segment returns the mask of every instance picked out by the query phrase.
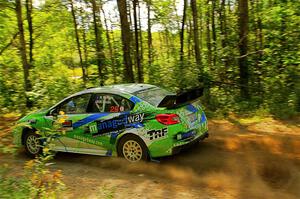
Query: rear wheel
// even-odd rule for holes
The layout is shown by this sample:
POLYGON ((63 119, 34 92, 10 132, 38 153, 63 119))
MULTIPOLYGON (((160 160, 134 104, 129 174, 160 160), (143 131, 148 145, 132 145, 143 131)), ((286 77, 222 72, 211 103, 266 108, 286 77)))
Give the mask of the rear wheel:
POLYGON ((24 142, 26 154, 30 157, 33 158, 40 154, 42 152, 42 148, 41 143, 40 136, 33 132, 30 132, 25 135, 25 137, 24 142))
POLYGON ((131 162, 137 162, 143 160, 145 161, 148 160, 148 151, 146 146, 143 141, 138 137, 134 135, 128 135, 120 139, 118 146, 118 155, 125 158, 127 160, 131 162))

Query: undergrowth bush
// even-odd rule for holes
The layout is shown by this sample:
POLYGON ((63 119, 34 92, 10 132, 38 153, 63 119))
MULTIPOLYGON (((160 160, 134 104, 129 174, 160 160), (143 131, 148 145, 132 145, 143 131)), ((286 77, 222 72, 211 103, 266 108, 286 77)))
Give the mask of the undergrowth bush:
POLYGON ((58 198, 64 189, 64 184, 62 181, 62 175, 61 170, 51 171, 49 167, 52 164, 48 162, 51 157, 52 156, 48 156, 42 157, 42 156, 33 160, 30 160, 25 163, 23 173, 16 176, 13 170, 13 165, 6 164, 0 170, 0 194, 1 198, 58 198))
MULTIPOLYGON (((42 154, 34 159, 27 161, 24 165, 21 173, 16 172, 15 169, 18 165, 5 164, 0 167, 0 198, 55 198, 59 198, 65 187, 65 186, 62 180, 63 175, 61 170, 55 170, 50 167, 53 163, 51 163, 53 156, 53 152, 50 151, 48 145, 44 145, 42 154)), ((1 135, 0 146, 0 155, 5 153, 9 155, 13 155, 17 151, 15 146, 6 142, 9 138, 8 134, 4 134, 6 135, 1 135)), ((6 131, 11 133, 11 130, 16 127, 25 126, 29 127, 27 123, 20 123, 9 129, 6 131)), ((52 136, 46 138, 47 142, 51 142, 52 136)), ((54 134, 54 131, 47 131, 48 134, 54 134)), ((56 122, 54 126, 60 126, 56 122)), ((64 120, 60 120, 59 122, 64 122, 64 120)), ((41 139, 45 139, 45 137, 41 137, 41 139)))

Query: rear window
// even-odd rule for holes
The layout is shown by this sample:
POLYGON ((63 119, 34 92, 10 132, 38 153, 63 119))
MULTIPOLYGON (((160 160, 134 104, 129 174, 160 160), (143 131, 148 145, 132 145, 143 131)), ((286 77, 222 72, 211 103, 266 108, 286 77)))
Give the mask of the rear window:
POLYGON ((161 88, 150 88, 152 89, 143 90, 136 92, 135 95, 141 99, 151 104, 152 105, 157 107, 162 100, 168 95, 172 95, 175 93, 173 93, 161 88))

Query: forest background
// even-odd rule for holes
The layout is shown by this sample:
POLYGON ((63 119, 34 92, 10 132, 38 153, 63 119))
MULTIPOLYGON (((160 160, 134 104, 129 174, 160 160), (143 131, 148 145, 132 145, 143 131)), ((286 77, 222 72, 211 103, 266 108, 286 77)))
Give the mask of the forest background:
POLYGON ((225 116, 232 113, 252 115, 269 114, 281 118, 289 118, 300 112, 300 1, 296 0, 139 0, 9 0, 0 0, 0 113, 18 112, 22 113, 49 106, 69 95, 85 88, 119 83, 142 82, 158 85, 174 91, 178 91, 194 87, 201 86, 205 88, 203 102, 210 116, 225 116))

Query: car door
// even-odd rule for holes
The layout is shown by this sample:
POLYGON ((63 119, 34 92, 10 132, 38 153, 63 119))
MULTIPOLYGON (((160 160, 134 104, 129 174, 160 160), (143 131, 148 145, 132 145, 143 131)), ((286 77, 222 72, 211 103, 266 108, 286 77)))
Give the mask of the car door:
MULTIPOLYGON (((116 139, 118 134, 124 131, 125 127, 125 118, 130 112, 134 108, 134 103, 127 99, 119 95, 107 93, 95 93, 92 97, 88 112, 89 112, 89 118, 91 118, 86 126, 86 131, 83 131, 77 135, 85 138, 94 141, 95 145, 103 147, 106 151, 99 152, 96 154, 110 156, 115 149, 115 145, 116 139)), ((76 128, 76 122, 72 125, 76 128)))
POLYGON ((76 138, 78 134, 81 134, 86 131, 85 127, 84 125, 77 127, 79 128, 74 128, 74 123, 76 127, 76 122, 84 120, 89 115, 87 111, 89 106, 90 101, 92 94, 84 94, 75 96, 67 99, 58 105, 52 110, 52 114, 57 116, 54 119, 54 125, 56 125, 55 129, 58 131, 59 138, 54 143, 55 145, 54 150, 60 151, 73 152, 80 152, 81 144, 81 140, 76 138))

